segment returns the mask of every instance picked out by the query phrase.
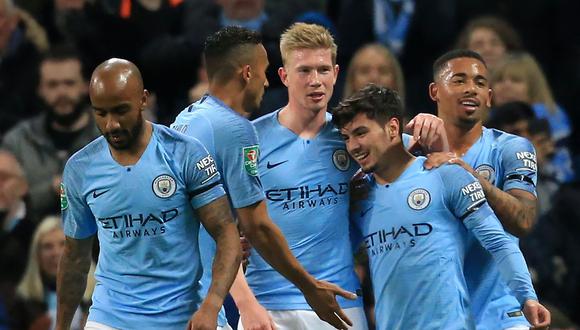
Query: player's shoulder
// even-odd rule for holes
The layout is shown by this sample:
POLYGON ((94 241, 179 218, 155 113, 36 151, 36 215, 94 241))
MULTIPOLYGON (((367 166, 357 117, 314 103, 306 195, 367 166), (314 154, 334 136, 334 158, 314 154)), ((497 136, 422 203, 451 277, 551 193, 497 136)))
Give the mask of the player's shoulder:
POLYGON ((273 129, 278 125, 279 125, 278 120, 278 115, 281 109, 278 109, 270 113, 264 115, 256 119, 251 122, 254 127, 259 135, 262 136, 273 129))
POLYGON ((159 142, 169 149, 171 149, 177 152, 186 152, 192 149, 203 149, 202 144, 199 140, 194 137, 181 133, 174 129, 169 128, 163 125, 157 124, 152 124, 154 133, 157 137, 159 142))
POLYGON ((76 152, 68 159, 67 164, 74 165, 82 164, 87 163, 99 156, 108 145, 105 137, 101 135, 92 141, 76 152))
POLYGON ((519 146, 532 146, 531 142, 527 139, 523 137, 502 131, 502 130, 491 128, 484 128, 484 133, 488 139, 493 141, 496 146, 501 149, 507 147, 516 145, 519 146))

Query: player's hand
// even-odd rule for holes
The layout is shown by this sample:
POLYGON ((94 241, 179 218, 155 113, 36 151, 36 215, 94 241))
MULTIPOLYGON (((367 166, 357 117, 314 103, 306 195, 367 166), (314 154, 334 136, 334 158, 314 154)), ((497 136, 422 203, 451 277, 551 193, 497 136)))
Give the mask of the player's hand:
POLYGON ((339 295, 347 299, 353 300, 357 298, 356 294, 345 290, 331 283, 315 280, 315 284, 314 287, 304 293, 306 300, 318 317, 335 327, 337 329, 348 329, 348 327, 353 325, 351 320, 347 317, 338 304, 336 300, 336 295, 339 295))
POLYGON ((446 152, 450 150, 443 120, 440 118, 431 114, 420 113, 412 119, 404 128, 404 132, 412 135, 413 139, 410 145, 409 151, 419 148, 422 149, 425 154, 433 152, 446 152))
POLYGON ((256 301, 255 303, 251 303, 240 305, 239 308, 241 322, 245 330, 275 330, 276 328, 274 323, 269 314, 264 307, 263 307, 256 301))
POLYGON ((424 164, 424 168, 429 170, 435 168, 439 167, 445 164, 453 164, 458 165, 462 167, 470 173, 475 176, 476 174, 472 167, 465 162, 459 157, 455 153, 449 152, 438 152, 432 153, 427 155, 427 159, 424 164))
POLYGON ((245 267, 249 264, 249 258, 251 254, 251 248, 252 248, 250 243, 246 238, 244 235, 240 236, 240 241, 242 252, 242 258, 241 262, 244 269, 245 271, 245 267))
POLYGON ((216 310, 203 303, 200 307, 192 316, 189 321, 187 325, 187 330, 215 330, 217 327, 217 320, 219 309, 216 310))
POLYGON ((528 321, 532 325, 532 329, 548 329, 551 322, 551 315, 549 311, 542 305, 536 300, 528 299, 524 304, 523 312, 525 316, 528 321))
POLYGON ((354 210, 354 206, 358 203, 355 202, 361 201, 367 199, 370 189, 369 183, 365 177, 365 173, 360 168, 352 178, 349 185, 350 193, 350 202, 351 210, 354 210))

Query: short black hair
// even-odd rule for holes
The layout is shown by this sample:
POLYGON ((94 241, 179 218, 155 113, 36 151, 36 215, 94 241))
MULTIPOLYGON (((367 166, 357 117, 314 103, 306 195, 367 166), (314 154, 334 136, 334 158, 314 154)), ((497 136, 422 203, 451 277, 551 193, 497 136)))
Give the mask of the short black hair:
POLYGON ((370 119, 374 120, 383 125, 393 118, 399 119, 399 133, 402 134, 403 105, 397 91, 387 88, 378 86, 374 84, 369 84, 345 100, 341 102, 333 110, 333 122, 339 129, 350 123, 357 114, 364 113, 370 119))
POLYGON ((433 79, 436 80, 437 76, 444 67, 450 61, 457 58, 472 58, 477 60, 481 62, 487 69, 487 64, 483 58, 480 54, 474 51, 466 49, 456 49, 449 51, 442 55, 434 62, 433 67, 433 79))
POLYGON ((81 73, 84 79, 87 79, 90 75, 85 66, 85 62, 83 57, 79 51, 73 44, 68 43, 54 44, 42 57, 40 64, 41 65, 45 62, 51 61, 54 62, 58 62, 70 60, 79 60, 81 67, 81 73))
POLYGON ((491 111, 486 126, 492 128, 496 128, 501 130, 505 126, 514 124, 519 121, 523 120, 529 123, 531 120, 535 119, 535 114, 533 110, 530 105, 524 102, 518 101, 509 102, 499 106, 494 107, 491 111))
MULTIPOLYGON (((241 61, 247 60, 248 56, 246 56, 248 51, 244 46, 255 46, 262 43, 262 39, 260 34, 248 29, 236 26, 228 26, 208 36, 205 41, 204 52, 204 59, 209 80, 216 78, 220 79, 229 78, 241 61)), ((250 54, 252 59, 254 54, 250 54)))

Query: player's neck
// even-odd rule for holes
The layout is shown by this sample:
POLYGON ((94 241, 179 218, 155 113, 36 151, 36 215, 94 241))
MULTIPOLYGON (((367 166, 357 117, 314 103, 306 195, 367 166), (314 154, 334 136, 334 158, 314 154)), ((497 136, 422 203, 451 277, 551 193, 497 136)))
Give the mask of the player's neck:
POLYGON ((477 123, 471 127, 465 127, 449 122, 445 122, 445 127, 450 147, 450 151, 455 153, 460 156, 463 156, 479 138, 481 136, 483 128, 481 122, 477 123))
POLYGON ((243 116, 247 118, 251 114, 243 106, 243 102, 244 96, 243 92, 238 88, 231 82, 226 83, 225 85, 221 85, 215 82, 210 82, 209 89, 209 93, 213 96, 217 98, 233 110, 243 116))
POLYGON ((289 104, 281 110, 278 117, 280 124, 289 129, 302 138, 308 139, 313 138, 317 135, 324 126, 326 122, 326 110, 324 109, 317 112, 306 110, 308 109, 301 109, 295 106, 289 104))
POLYGON ((153 127, 151 123, 147 121, 144 121, 142 130, 139 136, 138 136, 134 145, 127 149, 119 150, 109 147, 113 159, 123 166, 128 166, 136 164, 138 162, 148 145, 152 135, 153 127))
POLYGON ((377 183, 381 185, 391 184, 393 182, 412 164, 416 157, 412 155, 406 150, 401 141, 401 143, 393 147, 393 150, 384 154, 379 167, 375 170, 373 174, 377 183))

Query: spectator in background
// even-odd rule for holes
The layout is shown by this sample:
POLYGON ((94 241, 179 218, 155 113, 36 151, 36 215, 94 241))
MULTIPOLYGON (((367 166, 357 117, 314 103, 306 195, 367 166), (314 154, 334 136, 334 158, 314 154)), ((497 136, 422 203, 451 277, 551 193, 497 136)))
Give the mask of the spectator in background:
POLYGON ((22 119, 30 117, 36 113, 33 104, 35 93, 36 69, 41 53, 47 50, 48 44, 45 32, 41 26, 26 12, 14 6, 13 0, 0 0, 0 140, 5 132, 22 119))
POLYGON ((33 118, 21 122, 7 133, 3 142, 3 146, 14 154, 22 166, 27 179, 30 184, 30 199, 31 213, 37 218, 41 218, 49 214, 54 214, 58 212, 61 175, 65 163, 69 156, 100 135, 93 121, 87 99, 87 84, 82 72, 82 64, 77 54, 70 48, 56 48, 42 60, 38 68, 40 77, 38 92, 43 104, 40 114, 33 118))
POLYGON ((499 17, 489 16, 482 16, 474 19, 468 22, 466 26, 461 32, 457 41, 456 48, 461 49, 469 49, 478 53, 483 57, 488 67, 492 72, 499 60, 501 60, 506 53, 510 52, 523 50, 521 39, 519 35, 509 23, 499 17))
POLYGON ((371 83, 397 91, 404 103, 405 92, 404 77, 399 63, 397 59, 389 49, 382 45, 377 43, 371 43, 363 46, 355 53, 347 69, 345 87, 342 97, 346 98, 367 85, 371 83))
POLYGON ((7 308, 12 303, 16 286, 24 272, 28 250, 35 226, 35 222, 30 219, 26 208, 25 197, 28 190, 28 186, 22 170, 15 157, 8 151, 0 149, 0 270, 0 315, 0 329, 5 329, 8 325, 7 308))
POLYGON ((538 215, 542 217, 551 207, 551 201, 553 196, 561 184, 555 179, 555 171, 550 161, 554 154, 555 147, 548 121, 545 119, 537 119, 534 114, 533 109, 527 103, 519 101, 505 103, 492 109, 489 120, 485 125, 489 128, 495 128, 508 133, 524 137, 531 141, 536 151, 536 155, 538 172, 538 181, 536 186, 538 198, 538 215))
MULTIPOLYGON (((57 297, 56 292, 56 278, 58 265, 64 250, 65 235, 61 226, 60 218, 55 216, 48 216, 42 220, 35 232, 31 243, 26 271, 17 287, 16 298, 10 314, 13 329, 54 329, 56 318, 57 297)), ((83 329, 95 283, 93 275, 95 268, 92 264, 81 306, 75 313, 72 329, 83 329)))
POLYGON ((552 163, 556 171, 556 178, 562 182, 571 181, 575 176, 572 169, 572 162, 568 146, 568 142, 572 129, 571 124, 566 111, 559 106, 554 99, 547 81, 540 67, 532 55, 525 53, 513 53, 501 60, 491 75, 491 82, 494 93, 494 105, 498 106, 513 101, 521 101, 530 104, 537 118, 544 118, 549 120, 553 138, 556 144, 556 151, 552 163))

